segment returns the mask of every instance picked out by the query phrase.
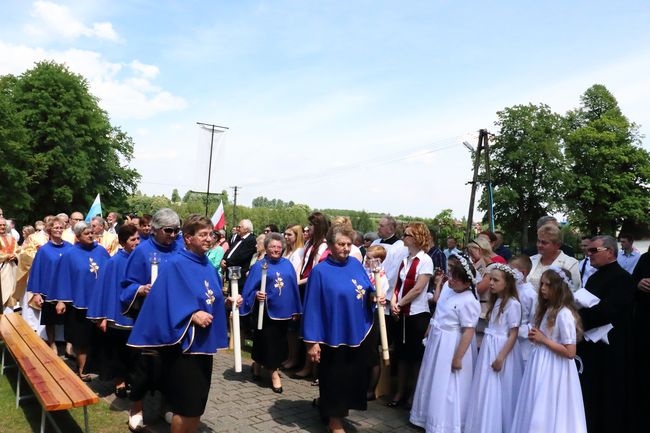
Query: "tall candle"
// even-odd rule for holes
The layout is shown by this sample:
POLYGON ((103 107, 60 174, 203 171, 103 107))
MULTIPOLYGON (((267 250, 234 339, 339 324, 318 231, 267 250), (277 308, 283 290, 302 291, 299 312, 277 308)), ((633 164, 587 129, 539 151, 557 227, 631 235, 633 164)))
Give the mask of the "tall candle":
MULTIPOLYGON (((265 260, 262 266, 262 273, 260 289, 260 293, 266 293, 266 284, 268 264, 265 260)), ((265 305, 265 301, 261 300, 259 303, 258 320, 257 329, 262 331, 263 327, 263 322, 265 305)))

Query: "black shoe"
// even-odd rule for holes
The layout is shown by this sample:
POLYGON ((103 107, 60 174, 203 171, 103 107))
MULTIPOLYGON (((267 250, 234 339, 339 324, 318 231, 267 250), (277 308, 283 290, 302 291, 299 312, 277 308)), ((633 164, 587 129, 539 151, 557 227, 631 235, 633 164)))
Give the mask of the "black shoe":
POLYGON ((126 386, 122 386, 124 387, 116 387, 114 393, 117 398, 127 398, 128 396, 128 392, 126 386))
POLYGON ((281 386, 277 388, 272 385, 271 386, 271 387, 274 393, 278 393, 279 394, 283 393, 283 387, 281 386))

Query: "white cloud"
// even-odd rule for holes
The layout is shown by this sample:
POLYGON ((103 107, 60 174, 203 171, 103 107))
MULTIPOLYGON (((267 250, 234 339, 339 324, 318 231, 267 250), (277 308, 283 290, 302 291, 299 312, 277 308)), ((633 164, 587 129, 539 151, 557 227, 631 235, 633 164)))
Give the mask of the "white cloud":
POLYGON ((26 25, 25 29, 28 34, 34 37, 40 38, 51 37, 62 37, 68 39, 75 39, 79 37, 85 37, 102 39, 112 41, 119 41, 120 38, 110 22, 97 22, 93 23, 89 26, 84 23, 73 15, 72 11, 66 6, 46 1, 35 1, 31 15, 34 19, 34 21, 26 25))
POLYGON ((157 76, 159 72, 159 68, 154 65, 144 64, 137 60, 133 60, 130 65, 133 70, 138 73, 145 78, 149 79, 153 79, 157 76))
POLYGON ((7 74, 19 74, 32 67, 36 61, 53 60, 60 63, 64 63, 74 72, 82 75, 88 80, 91 92, 100 99, 100 106, 106 110, 113 119, 126 119, 131 118, 140 119, 149 118, 163 112, 182 110, 187 107, 187 103, 184 99, 158 87, 151 82, 152 72, 156 66, 150 65, 144 65, 136 60, 131 63, 131 69, 125 68, 122 64, 110 62, 99 53, 92 51, 76 49, 70 49, 63 51, 52 51, 41 48, 35 48, 22 45, 13 45, 0 41, 0 75, 7 74), (137 76, 126 75, 131 71, 134 63, 140 65, 147 71, 149 78, 137 72, 137 76))

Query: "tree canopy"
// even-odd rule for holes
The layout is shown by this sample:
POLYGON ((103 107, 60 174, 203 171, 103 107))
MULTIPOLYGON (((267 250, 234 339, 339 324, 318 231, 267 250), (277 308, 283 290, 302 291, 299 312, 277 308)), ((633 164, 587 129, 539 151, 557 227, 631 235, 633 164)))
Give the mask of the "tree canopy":
POLYGON ((82 77, 69 71, 67 67, 53 62, 44 61, 17 77, 5 76, 0 79, 0 99, 2 120, 0 129, 3 157, 0 161, 0 172, 9 174, 11 188, 3 188, 2 203, 8 214, 21 219, 35 220, 49 213, 56 213, 67 210, 87 210, 96 194, 100 193, 105 208, 120 206, 131 193, 140 177, 136 170, 127 167, 133 155, 133 140, 118 127, 111 125, 107 113, 99 107, 97 98, 90 94, 87 81, 82 77))

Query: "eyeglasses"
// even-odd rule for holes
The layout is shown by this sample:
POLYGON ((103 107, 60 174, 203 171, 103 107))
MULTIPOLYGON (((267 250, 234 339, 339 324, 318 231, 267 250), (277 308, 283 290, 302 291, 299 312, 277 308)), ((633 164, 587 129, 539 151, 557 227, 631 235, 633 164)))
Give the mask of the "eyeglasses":
POLYGON ((587 248, 587 253, 591 254, 595 254, 602 251, 608 250, 610 248, 604 247, 590 247, 592 248, 587 248))
POLYGON ((162 231, 167 234, 178 234, 180 231, 181 230, 177 227, 166 227, 162 228, 162 231))
POLYGON ((83 218, 71 218, 72 221, 83 221, 83 218))
POLYGON ((266 234, 271 232, 271 230, 270 229, 266 229, 262 232, 266 234))

